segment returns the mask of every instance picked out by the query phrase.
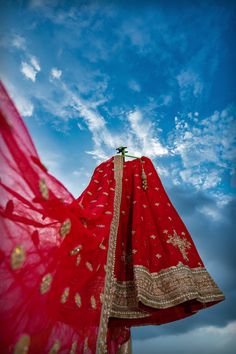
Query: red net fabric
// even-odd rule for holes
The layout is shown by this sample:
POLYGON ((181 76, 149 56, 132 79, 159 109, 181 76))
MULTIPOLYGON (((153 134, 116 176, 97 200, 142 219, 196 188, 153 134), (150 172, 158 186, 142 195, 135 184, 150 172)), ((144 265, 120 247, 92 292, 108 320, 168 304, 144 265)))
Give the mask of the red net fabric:
POLYGON ((0 88, 0 164, 1 168, 0 193, 0 229, 2 237, 0 247, 0 279, 1 353, 78 353, 115 354, 124 342, 130 340, 130 326, 160 324, 180 319, 193 314, 203 308, 216 304, 224 299, 224 295, 206 269, 187 229, 167 195, 151 160, 145 156, 125 163, 121 156, 112 157, 96 167, 88 185, 79 198, 75 198, 57 179, 50 174, 40 160, 26 127, 5 89, 1 83, 0 88))

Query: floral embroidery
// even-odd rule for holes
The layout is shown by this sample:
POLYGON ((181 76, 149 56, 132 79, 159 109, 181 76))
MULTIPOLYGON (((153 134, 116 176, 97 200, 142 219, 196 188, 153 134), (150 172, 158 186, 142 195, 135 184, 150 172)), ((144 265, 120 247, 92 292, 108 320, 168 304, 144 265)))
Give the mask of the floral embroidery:
POLYGON ((77 350, 77 341, 73 341, 69 354, 76 354, 77 350))
POLYGON ((70 255, 74 255, 78 253, 82 248, 82 245, 79 245, 77 246, 70 251, 70 255))
POLYGON ((11 265, 12 269, 19 269, 22 265, 24 262, 26 257, 25 254, 25 250, 22 245, 16 245, 11 253, 11 265))
POLYGON ((49 195, 48 188, 44 179, 42 177, 39 181, 39 186, 40 192, 42 196, 44 199, 48 199, 49 197, 49 195))
POLYGON ((61 303, 65 303, 69 295, 69 292, 70 288, 68 287, 66 288, 65 289, 62 295, 61 296, 61 303))
POLYGON ((81 255, 79 254, 76 259, 76 265, 78 266, 80 263, 81 259, 81 255))
POLYGON ((91 263, 90 262, 86 262, 86 265, 88 269, 92 272, 93 271, 93 267, 91 263))
POLYGON ((94 296, 91 296, 90 300, 92 308, 95 309, 96 309, 97 305, 96 307, 96 301, 94 296))
POLYGON ((188 256, 187 248, 188 249, 192 248, 191 247, 191 243, 185 238, 182 238, 177 234, 175 230, 174 231, 174 235, 168 234, 168 240, 165 242, 170 243, 173 245, 173 246, 178 248, 181 253, 183 257, 186 261, 189 261, 188 256))
POLYGON ((65 236, 70 232, 71 228, 71 221, 69 218, 65 220, 62 224, 60 228, 60 234, 63 238, 65 236))
POLYGON ((77 292, 75 295, 75 301, 78 307, 81 307, 81 297, 79 293, 77 292))
POLYGON ((14 354, 27 354, 29 350, 30 342, 30 336, 26 334, 25 334, 21 336, 16 343, 14 349, 14 354))
POLYGON ((40 286, 40 290, 41 294, 47 293, 50 288, 52 280, 52 276, 49 272, 48 274, 44 275, 41 282, 40 286))
POLYGON ((60 341, 58 340, 56 340, 51 348, 49 352, 49 354, 53 354, 57 353, 60 348, 61 344, 60 346, 60 341))

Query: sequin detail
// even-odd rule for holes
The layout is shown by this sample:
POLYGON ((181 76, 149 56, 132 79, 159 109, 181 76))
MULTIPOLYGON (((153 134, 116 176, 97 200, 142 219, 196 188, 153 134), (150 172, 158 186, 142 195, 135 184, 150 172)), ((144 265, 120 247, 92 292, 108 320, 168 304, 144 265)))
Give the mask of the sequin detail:
POLYGON ((19 269, 23 264, 25 260, 26 256, 25 254, 25 250, 22 245, 16 245, 11 253, 11 268, 15 270, 15 269, 19 269))

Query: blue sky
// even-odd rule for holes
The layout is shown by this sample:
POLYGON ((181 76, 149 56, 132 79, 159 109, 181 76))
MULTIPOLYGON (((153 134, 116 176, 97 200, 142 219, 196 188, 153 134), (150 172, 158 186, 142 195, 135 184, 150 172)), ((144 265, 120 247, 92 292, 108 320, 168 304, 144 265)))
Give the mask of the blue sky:
POLYGON ((14 100, 29 130, 41 158, 51 173, 61 181, 76 198, 88 184, 94 169, 98 164, 114 155, 118 146, 126 144, 130 153, 139 156, 145 155, 152 159, 171 200, 187 226, 207 268, 226 295, 226 301, 187 319, 164 325, 132 328, 134 354, 156 354, 212 354, 231 354, 236 344, 236 312, 235 308, 236 288, 234 279, 236 242, 234 233, 236 173, 235 168, 236 152, 235 51, 235 4, 229 1, 177 1, 145 1, 103 1, 60 1, 34 0, 28 1, 3 1, 0 6, 1 39, 0 77, 14 100))

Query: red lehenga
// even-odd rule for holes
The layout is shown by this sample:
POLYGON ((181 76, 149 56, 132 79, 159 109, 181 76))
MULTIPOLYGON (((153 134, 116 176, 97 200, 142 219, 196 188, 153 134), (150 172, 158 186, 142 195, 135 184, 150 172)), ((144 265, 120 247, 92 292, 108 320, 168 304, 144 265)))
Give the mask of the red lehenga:
POLYGON ((151 160, 145 156, 124 163, 122 156, 116 155, 96 167, 87 187, 77 199, 53 176, 41 162, 25 125, 3 85, 0 84, 0 125, 1 131, 0 154, 1 171, 0 190, 1 195, 0 204, 1 235, 0 254, 0 289, 1 353, 28 353, 32 354, 57 353, 127 353, 130 349, 130 326, 162 324, 189 316, 200 310, 224 300, 224 295, 209 274, 202 261, 187 229, 167 195, 151 160))

